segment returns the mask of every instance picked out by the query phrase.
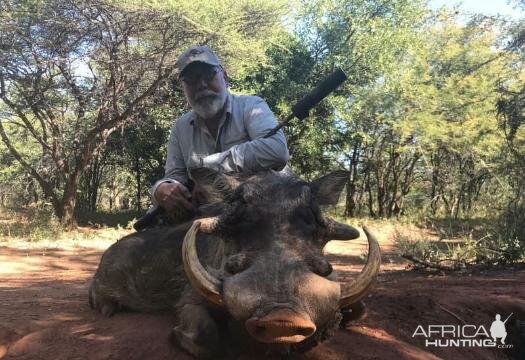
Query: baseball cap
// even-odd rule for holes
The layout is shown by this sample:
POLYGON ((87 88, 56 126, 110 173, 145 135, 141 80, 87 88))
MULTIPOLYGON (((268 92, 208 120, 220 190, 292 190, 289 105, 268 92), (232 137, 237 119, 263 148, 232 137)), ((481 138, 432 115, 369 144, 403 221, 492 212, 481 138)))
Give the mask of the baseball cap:
POLYGON ((204 45, 202 46, 196 45, 191 47, 181 54, 176 63, 180 75, 188 65, 194 62, 200 62, 208 64, 214 66, 221 66, 219 59, 209 46, 204 45))

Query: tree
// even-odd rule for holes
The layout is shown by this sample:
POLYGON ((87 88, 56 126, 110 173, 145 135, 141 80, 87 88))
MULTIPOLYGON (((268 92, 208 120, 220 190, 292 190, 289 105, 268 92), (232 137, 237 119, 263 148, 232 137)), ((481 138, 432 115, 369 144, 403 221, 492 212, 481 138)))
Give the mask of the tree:
POLYGON ((37 181, 52 204, 56 214, 64 224, 72 224, 77 191, 82 173, 101 150, 111 133, 133 120, 136 113, 154 94, 160 83, 171 74, 174 68, 173 53, 194 29, 189 25, 176 20, 174 14, 162 14, 149 10, 122 10, 115 6, 95 1, 78 2, 57 0, 49 2, 3 2, 0 81, 0 97, 11 111, 11 116, 0 122, 0 135, 11 153, 37 181), (46 164, 46 170, 39 170, 24 156, 11 140, 17 127, 26 132, 32 141, 41 146, 41 155, 46 164), (58 187, 53 185, 46 174, 55 173, 58 187))
MULTIPOLYGON (((510 40, 506 48, 514 57, 513 67, 521 70, 520 76, 516 76, 509 80, 499 82, 498 87, 499 99, 496 106, 500 127, 504 133, 505 143, 504 151, 499 161, 501 174, 507 179, 510 195, 507 201, 507 205, 500 218, 500 230, 511 239, 517 238, 525 242, 525 182, 523 174, 525 173, 525 79, 523 71, 523 62, 525 58, 525 18, 509 25, 505 38, 510 40)), ((525 0, 518 1, 522 9, 525 9, 525 0)))
MULTIPOLYGON (((243 2, 224 11, 230 14, 225 20, 232 26, 219 32, 191 19, 191 12, 197 2, 186 2, 183 9, 169 2, 161 5, 137 6, 138 1, 128 1, 121 4, 99 0, 53 0, 44 2, 37 0, 16 1, 0 0, 0 77, 0 98, 10 112, 0 119, 0 137, 12 155, 39 184, 63 224, 74 224, 73 212, 82 175, 102 151, 111 134, 135 121, 140 113, 153 104, 159 89, 174 73, 176 56, 191 43, 209 43, 220 44, 226 32, 233 39, 245 39, 258 30, 262 39, 280 18, 262 24, 255 18, 258 13, 263 20, 276 13, 275 8, 266 4, 251 6, 243 2), (41 166, 37 166, 35 159, 26 156, 15 139, 21 135, 26 136, 30 145, 38 147, 41 166)), ((216 20, 209 13, 207 18, 216 20)), ((253 43, 260 46, 260 39, 253 43)))
POLYGON ((379 79, 387 68, 391 68, 411 39, 410 35, 418 27, 425 10, 422 2, 401 0, 388 2, 370 0, 352 1, 305 0, 298 2, 294 15, 294 32, 268 51, 269 63, 263 63, 255 73, 241 81, 245 89, 265 97, 281 119, 290 114, 291 107, 337 65, 346 71, 349 79, 343 86, 311 112, 310 117, 303 122, 293 122, 286 130, 291 153, 291 161, 295 169, 307 178, 335 167, 351 168, 349 161, 341 161, 347 154, 346 143, 353 142, 354 146, 361 140, 351 132, 351 108, 356 100, 356 95, 379 79))
POLYGON ((484 187, 488 187, 491 181, 496 181, 498 157, 502 150, 503 138, 496 119, 495 105, 497 101, 497 84, 514 78, 520 72, 510 65, 513 59, 498 43, 498 23, 495 19, 474 17, 465 25, 459 25, 452 14, 443 11, 429 28, 427 45, 420 48, 422 57, 415 68, 417 83, 406 84, 406 90, 410 86, 418 93, 419 107, 412 115, 419 139, 418 143, 422 150, 431 175, 430 186, 426 191, 430 198, 432 214, 436 214, 441 209, 443 214, 456 218, 462 213, 466 215, 473 211, 475 202, 480 196, 484 187))

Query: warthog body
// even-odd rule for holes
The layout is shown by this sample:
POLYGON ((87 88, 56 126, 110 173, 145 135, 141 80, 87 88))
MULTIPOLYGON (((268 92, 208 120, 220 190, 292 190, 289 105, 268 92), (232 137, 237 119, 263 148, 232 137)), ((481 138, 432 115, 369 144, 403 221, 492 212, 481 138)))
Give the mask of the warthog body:
POLYGON ((278 351, 301 350, 314 345, 340 324, 340 309, 356 303, 367 291, 379 268, 379 249, 373 237, 369 236, 370 250, 369 260, 362 273, 350 284, 340 284, 333 278, 331 265, 323 256, 322 249, 330 239, 353 239, 360 235, 356 229, 324 217, 318 207, 336 202, 346 179, 346 173, 338 172, 326 176, 312 183, 306 183, 287 171, 257 174, 243 179, 218 174, 205 168, 193 171, 192 176, 207 196, 209 203, 201 208, 203 216, 195 221, 173 227, 159 227, 132 234, 118 241, 104 253, 90 289, 90 304, 108 317, 121 308, 143 311, 172 309, 178 313, 179 319, 173 330, 173 337, 179 345, 197 357, 207 357, 225 352, 229 334, 245 339, 245 343, 257 347, 269 347, 278 351))

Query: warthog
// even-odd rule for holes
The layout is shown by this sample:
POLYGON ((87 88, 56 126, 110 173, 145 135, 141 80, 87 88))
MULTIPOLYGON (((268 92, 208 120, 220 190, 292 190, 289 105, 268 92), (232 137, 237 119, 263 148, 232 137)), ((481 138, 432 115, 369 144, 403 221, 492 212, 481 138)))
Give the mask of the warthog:
POLYGON ((231 337, 246 339, 243 344, 272 351, 286 352, 306 349, 316 344, 337 328, 341 319, 341 309, 356 303, 365 295, 379 270, 380 256, 378 243, 365 228, 369 244, 369 254, 367 263, 361 273, 349 283, 338 283, 332 274, 332 267, 322 254, 327 241, 359 238, 359 230, 322 215, 319 205, 335 204, 346 181, 347 172, 334 172, 310 183, 300 180, 288 170, 256 174, 245 178, 223 175, 208 169, 199 169, 192 172, 194 180, 207 196, 209 203, 201 207, 202 217, 178 226, 153 228, 129 235, 115 243, 104 253, 90 288, 90 305, 109 317, 121 308, 142 311, 172 309, 178 313, 178 321, 172 332, 172 338, 183 348, 197 357, 217 356, 232 347, 239 348, 239 343, 232 346, 231 337))

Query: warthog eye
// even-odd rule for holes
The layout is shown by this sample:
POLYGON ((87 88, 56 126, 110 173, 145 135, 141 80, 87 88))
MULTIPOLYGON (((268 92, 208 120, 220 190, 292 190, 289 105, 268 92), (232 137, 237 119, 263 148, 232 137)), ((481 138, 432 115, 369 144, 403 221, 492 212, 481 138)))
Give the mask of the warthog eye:
POLYGON ((246 254, 241 253, 230 256, 227 260, 225 266, 225 270, 232 275, 241 272, 246 269, 251 265, 251 261, 246 255, 246 254))

